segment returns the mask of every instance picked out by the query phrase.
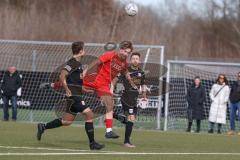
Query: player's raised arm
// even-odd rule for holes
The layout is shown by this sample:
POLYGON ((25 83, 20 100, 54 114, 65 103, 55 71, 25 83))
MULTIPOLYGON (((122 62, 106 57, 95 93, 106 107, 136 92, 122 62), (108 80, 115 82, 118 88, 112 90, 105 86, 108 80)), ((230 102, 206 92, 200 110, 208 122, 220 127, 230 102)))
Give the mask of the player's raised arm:
POLYGON ((111 60, 113 56, 112 52, 105 52, 105 53, 101 55, 98 59, 95 60, 91 63, 89 65, 83 72, 83 74, 84 78, 87 74, 91 73, 91 70, 95 68, 93 67, 97 67, 103 63, 105 63, 109 61, 111 61, 111 60))
POLYGON ((90 71, 92 69, 96 66, 99 66, 102 62, 98 59, 95 60, 89 64, 87 68, 84 70, 83 71, 83 77, 85 77, 90 71))

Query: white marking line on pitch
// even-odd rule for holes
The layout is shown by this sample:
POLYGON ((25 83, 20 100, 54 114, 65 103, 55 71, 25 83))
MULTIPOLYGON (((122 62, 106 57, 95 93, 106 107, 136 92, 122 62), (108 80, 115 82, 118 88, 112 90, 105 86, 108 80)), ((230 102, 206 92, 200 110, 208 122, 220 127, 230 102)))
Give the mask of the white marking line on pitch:
MULTIPOLYGON (((83 150, 71 149, 57 148, 53 148, 37 147, 31 147, 21 146, 23 147, 17 146, 1 146, 0 144, 0 148, 11 149, 21 149, 36 150, 41 150, 56 151, 63 151, 78 152, 91 152, 91 150, 83 150)), ((101 152, 108 152, 110 153, 115 151, 98 151, 101 152)))
POLYGON ((84 153, 0 153, 0 156, 49 156, 68 155, 223 155, 232 156, 232 155, 236 156, 240 156, 240 153, 138 153, 120 152, 114 152, 110 153, 98 152, 88 152, 84 153))

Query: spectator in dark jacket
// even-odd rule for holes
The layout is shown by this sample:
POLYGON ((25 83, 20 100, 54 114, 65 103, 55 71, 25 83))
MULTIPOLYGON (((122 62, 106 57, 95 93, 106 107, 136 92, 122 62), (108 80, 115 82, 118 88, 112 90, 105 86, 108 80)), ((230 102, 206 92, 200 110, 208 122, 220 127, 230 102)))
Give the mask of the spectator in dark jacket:
POLYGON ((8 110, 9 104, 9 100, 11 101, 12 109, 12 120, 15 121, 17 120, 17 91, 21 86, 21 80, 20 76, 17 71, 16 68, 17 67, 11 66, 13 67, 9 67, 8 70, 5 74, 2 81, 1 92, 2 90, 3 108, 4 115, 3 119, 4 121, 8 121, 9 119, 9 114, 8 110))
POLYGON ((203 114, 204 110, 204 106, 203 104, 205 100, 205 89, 201 84, 200 76, 199 78, 198 76, 194 78, 194 82, 192 86, 188 89, 187 93, 188 111, 187 110, 188 116, 188 123, 187 132, 190 132, 193 120, 196 120, 197 124, 197 128, 196 131, 197 133, 201 131, 200 130, 201 121, 204 117, 203 114))
MULTIPOLYGON (((237 76, 238 76, 237 81, 235 81, 231 87, 230 98, 230 131, 228 131, 229 136, 230 135, 233 135, 235 131, 235 119, 237 111, 238 111, 238 118, 240 121, 240 71, 237 76)), ((240 131, 238 134, 240 135, 240 131)))

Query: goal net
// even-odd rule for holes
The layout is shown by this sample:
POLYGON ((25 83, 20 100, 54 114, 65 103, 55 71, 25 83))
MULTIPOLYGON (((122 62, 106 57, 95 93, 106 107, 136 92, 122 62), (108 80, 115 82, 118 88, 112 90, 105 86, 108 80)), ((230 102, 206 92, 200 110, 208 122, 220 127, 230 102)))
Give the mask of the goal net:
MULTIPOLYGON (((209 124, 208 119, 211 102, 210 100, 209 93, 213 84, 215 83, 217 78, 220 73, 225 74, 228 80, 230 85, 237 80, 237 74, 240 70, 240 64, 238 63, 209 62, 187 61, 168 61, 168 67, 169 71, 167 75, 167 82, 169 82, 172 87, 170 92, 166 95, 165 108, 165 119, 164 130, 174 130, 185 131, 187 128, 187 110, 188 106, 186 98, 188 88, 193 84, 194 77, 198 76, 202 79, 202 84, 205 88, 206 96, 206 100, 204 103, 204 119, 201 124, 201 131, 207 131, 209 128, 209 124)), ((223 125, 223 131, 227 131, 229 128, 229 108, 227 108, 227 121, 226 125, 223 125)), ((196 127, 196 121, 194 121, 192 131, 194 131, 196 127)))
MULTIPOLYGON (((22 86, 22 93, 20 97, 18 97, 18 121, 37 122, 46 122, 60 116, 63 112, 61 106, 65 106, 64 95, 61 91, 59 91, 49 88, 40 88, 41 84, 52 82, 54 76, 58 78, 58 74, 55 72, 58 67, 66 62, 72 56, 71 47, 71 43, 59 42, 21 41, 0 40, 0 57, 1 61, 0 66, 0 79, 2 79, 6 71, 9 66, 15 66, 21 75, 23 83, 22 86)), ((160 62, 163 62, 163 50, 164 46, 134 45, 134 51, 137 51, 141 53, 141 60, 146 70, 150 71, 151 78, 155 81, 155 85, 161 86, 159 80, 160 76, 160 62), (148 65, 153 64, 155 65, 148 65)), ((158 95, 150 95, 148 108, 143 109, 139 109, 136 125, 137 127, 148 128, 156 128, 160 125, 161 101, 158 95)), ((85 46, 85 51, 90 59, 85 61, 86 64, 90 63, 93 59, 99 57, 104 51, 104 44, 87 43, 85 46)), ((99 100, 95 95, 86 95, 87 104, 93 107, 102 105, 99 100)), ((100 126, 103 125, 103 110, 100 111, 96 111, 96 115, 95 124, 100 126)), ((121 95, 115 94, 115 109, 121 110, 121 104, 119 104, 119 96, 121 95)), ((75 121, 76 124, 82 124, 83 122, 80 114, 75 121)), ((2 107, 3 102, 1 98, 0 105, 2 107)), ((148 77, 149 86, 151 82, 148 77)), ((1 111, 0 113, 1 118, 3 113, 1 111)))

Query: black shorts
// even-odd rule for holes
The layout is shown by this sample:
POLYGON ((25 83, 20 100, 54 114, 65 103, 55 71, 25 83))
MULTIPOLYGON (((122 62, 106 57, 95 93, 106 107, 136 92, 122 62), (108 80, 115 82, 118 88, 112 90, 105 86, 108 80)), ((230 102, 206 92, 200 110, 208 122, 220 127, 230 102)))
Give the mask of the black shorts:
POLYGON ((137 113, 137 103, 132 103, 131 105, 125 102, 126 101, 121 101, 122 107, 123 110, 125 115, 135 115, 136 117, 137 113))
POLYGON ((71 114, 75 115, 82 112, 89 107, 85 104, 85 101, 81 98, 83 97, 77 96, 72 96, 67 98, 67 103, 66 112, 71 114))

